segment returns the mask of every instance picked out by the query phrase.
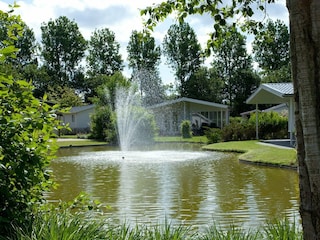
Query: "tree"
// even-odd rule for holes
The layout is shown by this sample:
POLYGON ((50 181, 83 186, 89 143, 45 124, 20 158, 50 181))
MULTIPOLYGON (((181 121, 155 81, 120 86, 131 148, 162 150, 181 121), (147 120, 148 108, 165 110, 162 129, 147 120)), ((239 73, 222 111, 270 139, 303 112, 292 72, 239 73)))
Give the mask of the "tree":
POLYGON ((233 116, 238 116, 243 108, 239 108, 250 95, 255 88, 257 88, 260 82, 257 77, 253 77, 252 58, 248 54, 246 48, 246 39, 234 26, 228 27, 220 33, 221 38, 212 49, 214 60, 212 64, 217 70, 219 78, 223 80, 224 84, 223 89, 223 94, 225 101, 226 99, 231 108, 231 112, 233 116))
POLYGON ((91 77, 102 74, 108 75, 109 76, 114 74, 114 73, 123 69, 123 64, 121 56, 119 52, 120 44, 115 40, 115 35, 112 31, 107 28, 103 28, 105 29, 96 30, 93 32, 89 42, 88 51, 88 55, 86 59, 87 61, 88 75, 91 77))
MULTIPOLYGON (((24 22, 20 22, 21 32, 22 32, 20 36, 19 35, 15 36, 14 45, 17 49, 19 49, 15 57, 16 58, 12 58, 6 59, 6 62, 8 62, 20 67, 20 68, 27 65, 28 64, 37 64, 36 53, 37 55, 37 47, 38 47, 36 42, 33 30, 28 27, 24 22)), ((9 38, 7 30, 4 25, 0 25, 2 26, 0 30, 0 38, 1 42, 0 45, 4 45, 5 41, 9 38)), ((16 17, 18 18, 12 20, 12 24, 18 24, 19 21, 21 21, 19 17, 16 17)))
POLYGON ((156 46, 154 37, 151 36, 150 32, 145 31, 139 32, 135 30, 132 33, 127 47, 128 55, 128 61, 129 61, 128 65, 134 72, 142 70, 147 70, 152 71, 156 70, 160 63, 161 51, 159 46, 156 46))
POLYGON ((290 42, 290 37, 288 27, 284 23, 279 20, 273 21, 269 19, 257 33, 253 42, 253 51, 255 59, 258 63, 260 68, 262 69, 263 81, 266 82, 287 82, 291 81, 290 58, 289 48, 290 42))
POLYGON ((43 58, 45 69, 46 67, 48 73, 51 78, 50 85, 64 85, 78 89, 82 87, 83 83, 77 79, 81 72, 80 63, 84 56, 87 44, 80 31, 77 24, 73 21, 70 21, 66 16, 62 16, 53 21, 52 19, 47 23, 42 23, 41 27, 42 35, 42 50, 41 54, 43 58))
POLYGON ((130 40, 127 47, 128 55, 129 66, 132 70, 132 80, 137 81, 139 85, 140 90, 140 94, 143 99, 144 105, 152 105, 158 103, 162 101, 164 96, 164 92, 162 89, 162 82, 159 73, 158 67, 160 63, 161 52, 160 47, 155 44, 155 39, 151 36, 150 32, 145 31, 139 32, 137 31, 133 31, 130 37, 130 40))
POLYGON ((187 92, 186 96, 190 98, 198 99, 208 101, 216 102, 218 103, 222 101, 223 97, 222 98, 223 82, 222 80, 219 76, 216 69, 214 68, 200 67, 199 70, 192 74, 189 80, 186 85, 187 85, 188 92, 187 92))
POLYGON ((184 22, 185 23, 175 24, 171 25, 164 39, 163 45, 164 53, 168 60, 168 63, 175 72, 175 76, 176 78, 180 96, 182 97, 186 96, 187 88, 186 90, 186 85, 191 75, 197 71, 203 61, 202 60, 201 53, 202 53, 200 44, 198 42, 196 35, 194 31, 189 24, 184 22))
MULTIPOLYGON (((320 2, 316 0, 303 1, 299 0, 287 0, 287 7, 289 11, 290 21, 290 49, 294 90, 297 148, 299 168, 300 200, 300 211, 304 233, 304 239, 320 239, 320 142, 320 101, 319 97, 320 79, 320 38, 318 29, 320 29, 319 13, 320 11, 320 2)), ((208 13, 214 18, 214 32, 208 42, 208 47, 212 46, 216 37, 219 37, 221 26, 225 25, 226 19, 234 16, 234 14, 241 14, 248 19, 254 14, 252 2, 257 2, 259 9, 265 11, 264 1, 254 1, 234 0, 232 5, 227 7, 217 0, 205 1, 188 1, 178 0, 176 1, 167 1, 155 6, 142 10, 141 14, 149 14, 149 18, 146 22, 149 28, 152 29, 160 19, 161 21, 176 9, 180 21, 190 14, 201 14, 208 13)), ((254 33, 257 33, 256 28, 257 24, 251 19, 246 24, 252 27, 254 33)), ((268 3, 274 2, 274 0, 269 0, 268 3)))
POLYGON ((0 28, 0 46, 4 47, 10 38, 12 42, 14 47, 18 49, 15 56, 7 59, 1 63, 2 70, 19 78, 30 80, 32 79, 26 77, 26 68, 29 68, 30 66, 37 67, 38 64, 36 54, 37 56, 38 45, 35 38, 33 30, 28 27, 20 18, 20 16, 11 16, 9 20, 7 13, 2 13, 0 28), (10 21, 11 26, 15 24, 19 26, 19 35, 17 31, 9 32, 6 26, 5 20, 6 21, 10 21))
POLYGON ((54 88, 49 86, 47 94, 48 98, 48 101, 52 103, 57 104, 63 108, 67 108, 75 106, 82 106, 83 102, 80 96, 76 93, 75 89, 70 88, 66 86, 57 86, 54 88))
MULTIPOLYGON (((23 80, 17 79, 3 72, 0 72, 0 178, 0 235, 5 238, 10 238, 9 234, 13 232, 13 226, 24 227, 32 223, 33 212, 34 208, 44 201, 43 192, 48 191, 52 183, 48 166, 51 158, 52 159, 56 149, 52 140, 54 134, 54 130, 58 125, 55 115, 55 108, 52 108, 45 103, 45 98, 40 101, 33 96, 33 89, 31 84, 23 80)), ((9 34, 9 38, 0 48, 0 63, 2 64, 9 57, 14 57, 17 50, 14 46, 14 42, 15 38, 9 34)), ((12 16, 12 12, 6 13, 0 10, 0 18, 7 28, 9 32, 14 32, 18 35, 22 34, 19 22, 14 24, 10 21, 12 16)))

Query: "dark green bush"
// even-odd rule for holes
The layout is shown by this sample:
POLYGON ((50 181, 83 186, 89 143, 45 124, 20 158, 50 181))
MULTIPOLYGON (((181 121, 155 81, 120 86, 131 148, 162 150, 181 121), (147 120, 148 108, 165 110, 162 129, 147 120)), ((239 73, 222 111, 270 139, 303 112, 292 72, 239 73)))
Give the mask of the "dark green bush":
POLYGON ((153 115, 147 112, 144 108, 140 107, 136 107, 134 115, 136 115, 137 116, 133 118, 140 119, 139 122, 137 129, 135 133, 134 141, 132 144, 136 146, 142 146, 154 143, 154 139, 156 135, 157 131, 157 127, 156 122, 153 115))
POLYGON ((89 138, 91 138, 108 142, 113 144, 117 142, 117 137, 115 125, 115 117, 113 112, 109 106, 97 106, 94 113, 91 117, 91 129, 90 133, 89 138))
POLYGON ((204 130, 205 136, 206 136, 208 140, 208 144, 216 143, 221 141, 222 137, 222 133, 221 129, 215 128, 206 128, 205 132, 204 130))
MULTIPOLYGON (((33 96, 33 88, 31 84, 23 80, 18 80, 4 72, 0 72, 0 77, 0 236, 6 238, 13 232, 12 225, 24 225, 33 220, 33 211, 36 206, 44 200, 43 196, 43 192, 49 190, 52 185, 48 168, 50 161, 54 156, 56 148, 53 140, 54 134, 59 129, 56 115, 57 107, 51 107, 45 103, 46 97, 40 101, 33 96)), ((19 25, 20 21, 19 17, 12 14, 0 11, 2 27, 6 30, 7 36, 2 36, 6 41, 2 41, 0 52, 0 64, 5 65, 6 61, 14 58, 18 50, 14 46, 17 36, 22 35, 22 29, 19 25)))
MULTIPOLYGON (((276 112, 263 112, 258 114, 259 128, 259 138, 262 139, 276 139, 287 138, 288 136, 288 118, 283 116, 282 116, 276 112)), ((249 120, 249 124, 254 125, 255 127, 256 119, 256 115, 255 113, 250 116, 249 120)))
POLYGON ((183 138, 191 138, 192 136, 191 128, 191 124, 190 121, 186 120, 185 120, 181 123, 180 130, 181 128, 181 133, 183 138))
MULTIPOLYGON (((259 139, 273 139, 277 138, 279 139, 288 137, 288 121, 287 117, 284 117, 275 112, 263 112, 258 114, 259 128, 259 139)), ((230 119, 230 123, 222 129, 222 141, 230 141, 251 140, 256 138, 256 113, 252 114, 248 120, 238 117, 230 119)))
POLYGON ((253 125, 246 120, 241 118, 231 118, 229 124, 225 126, 222 130, 222 140, 225 141, 233 141, 248 140, 255 139, 255 125, 253 125))
POLYGON ((31 84, 22 80, 17 81, 0 73, 0 90, 1 94, 0 101, 0 207, 0 235, 7 235, 12 223, 19 224, 30 221, 33 208, 43 200, 43 192, 49 189, 52 183, 50 179, 50 173, 48 169, 49 162, 52 159, 56 149, 53 141, 55 126, 59 124, 56 119, 55 110, 42 101, 40 101, 33 96, 31 84))

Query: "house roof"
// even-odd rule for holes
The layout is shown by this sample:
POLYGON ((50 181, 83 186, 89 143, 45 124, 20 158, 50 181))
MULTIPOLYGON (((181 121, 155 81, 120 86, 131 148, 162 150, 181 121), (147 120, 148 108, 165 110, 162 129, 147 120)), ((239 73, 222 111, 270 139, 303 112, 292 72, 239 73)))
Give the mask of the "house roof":
POLYGON ((259 87, 246 101, 247 104, 275 104, 284 103, 288 102, 291 97, 293 97, 294 92, 293 91, 293 84, 291 83, 264 83, 266 84, 261 84, 259 87))
POLYGON ((228 106, 223 104, 216 103, 202 100, 195 99, 184 97, 176 99, 175 100, 167 101, 157 104, 154 105, 149 107, 151 109, 167 106, 179 103, 186 102, 198 104, 206 106, 214 107, 217 108, 228 109, 228 106))
POLYGON ((95 107, 95 105, 93 104, 89 105, 81 106, 72 107, 68 113, 77 113, 91 109, 95 107))

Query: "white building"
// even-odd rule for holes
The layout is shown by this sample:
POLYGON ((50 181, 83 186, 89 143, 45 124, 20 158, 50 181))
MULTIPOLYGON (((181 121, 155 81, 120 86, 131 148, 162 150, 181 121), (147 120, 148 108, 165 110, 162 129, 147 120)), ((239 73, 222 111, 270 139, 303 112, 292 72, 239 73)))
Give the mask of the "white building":
POLYGON ((90 116, 94 111, 95 105, 91 105, 72 107, 68 112, 64 113, 61 113, 60 120, 61 120, 63 124, 68 125, 71 129, 73 134, 74 133, 85 133, 89 132, 90 128, 90 116))
POLYGON ((148 108, 153 113, 158 126, 160 135, 180 135, 180 124, 185 120, 189 120, 192 124, 193 128, 197 128, 200 129, 203 125, 221 128, 225 125, 229 123, 229 111, 227 105, 217 103, 194 99, 184 97, 170 101, 168 101, 154 105, 148 108))

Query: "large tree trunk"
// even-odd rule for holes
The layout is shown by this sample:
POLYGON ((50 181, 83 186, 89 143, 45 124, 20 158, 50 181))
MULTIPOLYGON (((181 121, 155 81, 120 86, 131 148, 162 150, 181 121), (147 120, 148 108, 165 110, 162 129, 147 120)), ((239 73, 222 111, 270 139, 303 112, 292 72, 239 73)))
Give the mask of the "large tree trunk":
POLYGON ((290 17, 291 53, 294 89, 295 96, 296 118, 296 129, 300 187, 300 211, 304 234, 304 239, 320 239, 320 0, 287 0, 287 5, 290 17))

